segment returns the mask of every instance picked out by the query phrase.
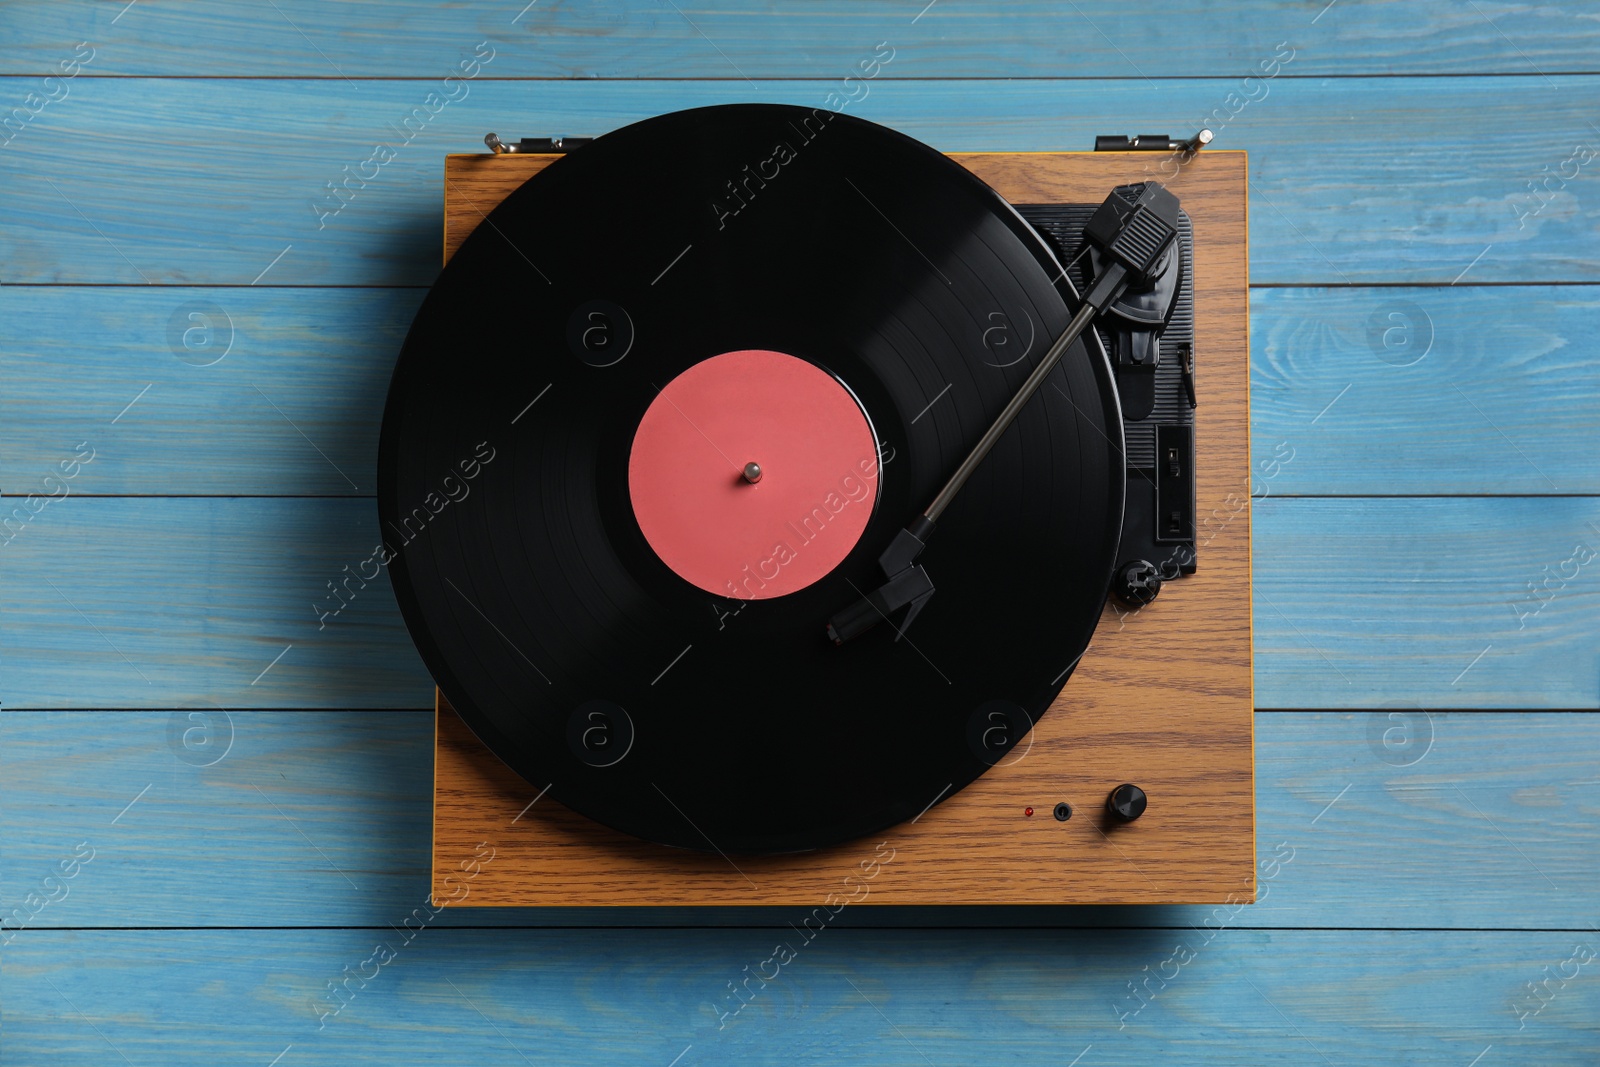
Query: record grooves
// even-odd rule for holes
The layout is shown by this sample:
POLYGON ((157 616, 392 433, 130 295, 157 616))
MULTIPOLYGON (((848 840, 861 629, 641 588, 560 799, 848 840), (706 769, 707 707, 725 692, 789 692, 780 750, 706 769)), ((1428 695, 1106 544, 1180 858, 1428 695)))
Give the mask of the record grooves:
POLYGON ((1049 705, 1093 633, 1116 560, 1125 492, 1118 396, 1100 343, 1076 343, 949 509, 920 560, 939 578, 938 594, 902 641, 886 626, 840 648, 828 643, 823 624, 838 607, 878 582, 877 555, 938 488, 1028 374, 1031 360, 1014 356, 1031 335, 1036 357, 1072 316, 1074 297, 1050 248, 1004 200, 962 168, 910 138, 853 118, 772 105, 741 105, 670 114, 617 131, 552 164, 494 209, 453 258, 418 313, 392 381, 380 450, 379 517, 397 555, 389 567, 408 627, 442 690, 486 745, 537 787, 588 817, 661 844, 727 853, 821 848, 902 822, 961 789, 1018 742, 1049 705), (872 474, 846 466, 793 533, 789 554, 803 560, 846 515, 867 520, 839 563, 790 593, 748 600, 776 553, 729 577, 733 593, 716 597, 666 563, 643 531, 628 473, 636 435, 663 387, 714 356, 751 351, 783 354, 826 372, 854 396, 877 438, 872 474), (481 463, 469 493, 436 513, 428 501, 469 462, 481 463))

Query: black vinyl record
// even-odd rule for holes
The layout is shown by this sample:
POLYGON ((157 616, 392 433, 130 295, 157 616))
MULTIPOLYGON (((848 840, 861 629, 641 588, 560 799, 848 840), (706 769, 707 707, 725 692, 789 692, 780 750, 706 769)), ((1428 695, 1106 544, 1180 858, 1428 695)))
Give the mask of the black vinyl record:
POLYGON ((537 790, 606 825, 666 845, 728 853, 797 851, 843 842, 919 816, 1019 749, 1087 646, 1107 593, 1122 520, 1124 473, 1117 394, 1103 352, 1076 342, 952 504, 920 558, 937 591, 901 640, 888 624, 837 648, 825 636, 826 620, 884 580, 875 562, 894 534, 920 513, 1070 320, 1073 295, 1051 250, 996 192, 929 146, 853 117, 786 106, 733 105, 668 114, 608 134, 554 162, 488 213, 432 287, 404 344, 388 397, 380 449, 380 517, 399 606, 428 668, 473 731, 537 790), (761 600, 712 595, 681 577, 650 548, 629 497, 629 455, 640 421, 665 384, 710 357, 751 348, 786 353, 828 371, 856 397, 878 440, 877 491, 863 535, 836 568, 798 591, 761 600))

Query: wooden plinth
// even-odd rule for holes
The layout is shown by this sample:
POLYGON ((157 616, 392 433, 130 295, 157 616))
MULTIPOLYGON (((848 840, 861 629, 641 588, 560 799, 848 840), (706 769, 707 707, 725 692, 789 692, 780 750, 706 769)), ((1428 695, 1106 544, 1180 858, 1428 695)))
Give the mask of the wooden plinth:
MULTIPOLYGON (((1152 153, 953 154, 1013 203, 1100 202, 1114 184, 1157 178, 1178 194, 1194 225, 1199 571, 1166 587, 1154 605, 1131 615, 1109 605, 1090 648, 1047 716, 1035 727, 1026 756, 993 770, 917 819, 865 840, 814 853, 773 857, 725 857, 660 847, 604 828, 544 797, 490 753, 440 696, 437 715, 433 860, 434 898, 454 905, 822 905, 827 899, 886 904, 1171 903, 1255 899, 1250 555, 1246 155, 1241 152, 1202 152, 1174 174, 1170 156, 1152 153), (1140 784, 1150 795, 1149 811, 1135 823, 1112 826, 1104 812, 1106 794, 1122 781, 1140 784), (461 894, 463 867, 485 841, 495 853, 461 894), (1058 823, 1051 810, 1062 799, 1074 806, 1071 820, 1058 823)), ((446 162, 445 257, 449 256, 500 200, 557 156, 450 156, 446 162)))

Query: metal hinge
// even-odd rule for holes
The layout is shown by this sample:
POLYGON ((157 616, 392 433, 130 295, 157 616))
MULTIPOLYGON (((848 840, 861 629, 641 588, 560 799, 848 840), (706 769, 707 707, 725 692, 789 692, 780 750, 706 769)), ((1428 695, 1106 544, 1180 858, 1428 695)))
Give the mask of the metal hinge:
POLYGON ((513 144, 503 141, 494 133, 487 133, 483 141, 495 154, 522 153, 557 154, 565 153, 590 143, 593 137, 567 137, 559 136, 544 138, 523 138, 513 144))
POLYGON ((1195 136, 1186 140, 1172 138, 1166 135, 1096 136, 1094 151, 1175 151, 1194 153, 1214 139, 1214 135, 1210 129, 1201 129, 1195 136))

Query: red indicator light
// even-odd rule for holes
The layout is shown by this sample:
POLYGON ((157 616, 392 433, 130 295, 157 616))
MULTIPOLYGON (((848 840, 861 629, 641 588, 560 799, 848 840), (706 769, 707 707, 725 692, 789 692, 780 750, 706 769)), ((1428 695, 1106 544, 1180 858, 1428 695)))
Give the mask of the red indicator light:
POLYGON ((1024 808, 1024 816, 1031 817, 1034 813, 1034 809, 1030 806, 1024 808))

